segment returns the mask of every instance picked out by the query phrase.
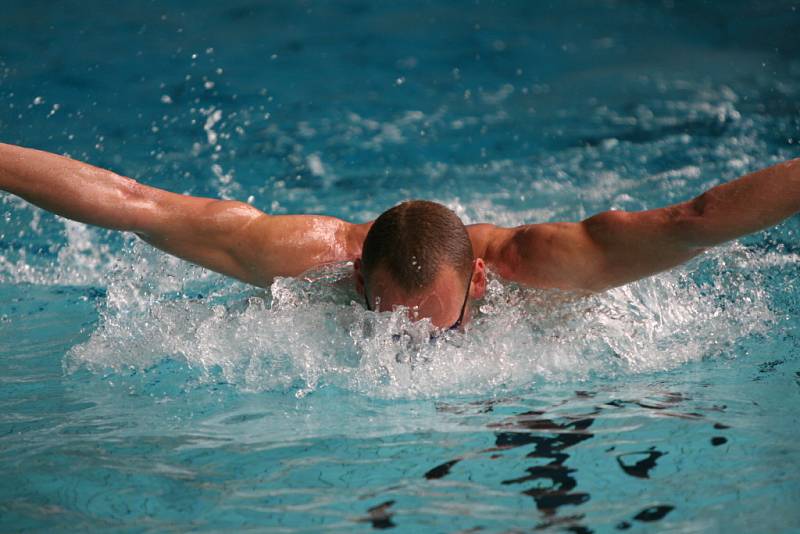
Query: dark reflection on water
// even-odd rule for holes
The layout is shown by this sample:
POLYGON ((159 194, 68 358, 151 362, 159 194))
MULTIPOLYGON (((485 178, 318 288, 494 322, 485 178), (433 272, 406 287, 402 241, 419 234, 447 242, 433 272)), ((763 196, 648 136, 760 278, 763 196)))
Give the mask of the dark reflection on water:
MULTIPOLYGON (((435 466, 424 473, 424 478, 433 481, 449 476, 458 464, 461 470, 469 470, 468 462, 471 458, 488 454, 491 459, 500 458, 505 451, 531 445, 533 449, 524 456, 532 462, 518 476, 506 478, 499 482, 504 486, 522 486, 521 493, 532 498, 542 517, 535 530, 556 528, 578 533, 593 532, 582 513, 561 514, 563 506, 579 507, 592 499, 590 492, 580 486, 580 470, 570 463, 573 448, 594 438, 596 434, 592 429, 602 413, 621 409, 644 410, 660 417, 707 421, 706 416, 700 413, 680 410, 678 406, 691 398, 681 393, 661 391, 656 396, 643 399, 616 399, 606 402, 599 402, 587 410, 584 404, 581 411, 585 413, 564 414, 563 407, 571 401, 557 403, 549 408, 524 411, 499 422, 486 425, 494 432, 495 446, 472 453, 468 453, 435 466)), ((641 480, 649 480, 660 459, 670 453, 652 446, 636 451, 616 453, 616 446, 609 447, 605 452, 612 454, 616 463, 625 474, 641 480)), ((647 506, 631 517, 616 524, 616 529, 625 530, 631 528, 635 522, 649 523, 661 520, 675 509, 674 505, 665 503, 647 506)), ((439 411, 458 414, 492 412, 498 400, 457 406, 443 404, 436 407, 439 411)), ((583 402, 596 396, 594 392, 578 391, 573 400, 583 402)), ((716 436, 710 439, 712 445, 717 446, 728 442, 726 437, 716 436)), ((714 430, 724 430, 731 427, 716 421, 713 425, 714 430)), ((724 412, 725 406, 714 406, 707 409, 714 412, 724 412)))
POLYGON ((539 510, 549 516, 555 514, 558 508, 567 504, 578 505, 590 500, 590 494, 575 490, 579 482, 571 475, 577 471, 565 465, 570 456, 565 450, 595 436, 586 430, 595 422, 592 417, 583 417, 563 423, 558 423, 546 417, 545 412, 533 411, 521 414, 516 421, 508 425, 512 430, 496 433, 496 449, 501 450, 533 444, 535 449, 527 454, 527 458, 550 460, 544 465, 534 465, 526 469, 527 474, 521 477, 502 481, 503 485, 514 484, 523 484, 542 481, 550 481, 550 487, 541 488, 538 484, 522 492, 533 498, 539 510), (541 436, 538 432, 555 432, 554 436, 541 436))
POLYGON ((449 474, 450 470, 454 465, 462 459, 455 459, 435 467, 425 473, 424 477, 429 480, 441 478, 449 474))
POLYGON ((372 507, 367 510, 367 517, 359 519, 359 522, 370 522, 373 528, 378 529, 387 529, 396 527, 392 520, 393 512, 389 511, 396 501, 390 500, 372 507))
POLYGON ((651 447, 646 451, 621 454, 617 456, 617 462, 624 472, 634 477, 643 478, 649 478, 649 473, 656 465, 657 459, 668 453, 657 451, 655 447, 651 447), (630 461, 635 459, 639 456, 638 460, 631 464, 630 461), (640 457, 644 455, 644 458, 640 457))

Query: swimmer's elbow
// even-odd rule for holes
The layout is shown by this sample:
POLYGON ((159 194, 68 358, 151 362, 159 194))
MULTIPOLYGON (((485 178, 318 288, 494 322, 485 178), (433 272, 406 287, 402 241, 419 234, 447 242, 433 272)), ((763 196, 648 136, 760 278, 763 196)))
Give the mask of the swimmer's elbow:
POLYGON ((718 217, 715 216, 715 201, 713 192, 706 192, 689 201, 667 208, 670 234, 686 248, 701 251, 706 248, 716 245, 725 240, 714 234, 714 230, 718 217))
POLYGON ((170 215, 177 211, 171 206, 165 206, 164 199, 170 196, 179 196, 141 183, 131 178, 113 174, 116 192, 116 198, 107 199, 108 204, 113 207, 115 213, 118 218, 118 225, 117 229, 131 231, 143 239, 160 230, 170 215))

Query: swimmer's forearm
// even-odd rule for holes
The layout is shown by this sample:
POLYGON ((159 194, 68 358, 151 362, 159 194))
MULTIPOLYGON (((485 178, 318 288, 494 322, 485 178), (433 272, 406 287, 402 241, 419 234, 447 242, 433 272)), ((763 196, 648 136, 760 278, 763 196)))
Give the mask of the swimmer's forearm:
POLYGON ((775 225, 800 211, 800 159, 794 159, 752 173, 730 182, 714 187, 686 204, 688 215, 683 219, 681 229, 683 237, 691 246, 704 247, 716 245, 775 225))
POLYGON ((135 209, 145 207, 151 201, 143 192, 144 186, 139 185, 136 181, 97 167, 47 152, 0 143, 0 189, 7 191, 51 212, 81 222, 113 229, 137 231, 141 220, 141 210, 135 209))

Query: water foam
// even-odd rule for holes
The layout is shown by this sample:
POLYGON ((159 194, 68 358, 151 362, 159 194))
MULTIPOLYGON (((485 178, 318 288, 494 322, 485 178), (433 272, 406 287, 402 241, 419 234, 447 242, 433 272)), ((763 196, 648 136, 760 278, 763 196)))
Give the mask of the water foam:
POLYGON ((718 356, 747 335, 763 332, 772 319, 768 296, 760 284, 760 270, 780 264, 785 258, 755 253, 738 244, 710 253, 686 267, 590 297, 579 297, 561 292, 523 289, 495 278, 490 281, 486 298, 475 306, 474 319, 466 332, 448 333, 430 342, 428 322, 411 323, 402 310, 378 314, 366 311, 350 285, 351 266, 330 266, 300 278, 278 278, 269 291, 255 290, 178 261, 138 244, 126 250, 124 265, 113 274, 97 327, 87 341, 72 348, 64 362, 68 373, 84 367, 98 373, 119 373, 156 368, 165 359, 179 359, 205 381, 223 381, 246 391, 283 390, 302 396, 323 387, 333 386, 372 396, 413 398, 476 393, 505 393, 542 384, 665 370, 706 357, 718 356))

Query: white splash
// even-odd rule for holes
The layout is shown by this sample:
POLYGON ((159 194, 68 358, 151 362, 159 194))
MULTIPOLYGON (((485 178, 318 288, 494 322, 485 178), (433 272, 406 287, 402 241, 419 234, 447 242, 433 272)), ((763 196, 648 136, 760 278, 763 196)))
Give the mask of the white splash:
POLYGON ((82 367, 101 373, 150 368, 165 358, 177 358, 209 380, 224 380, 244 390, 284 390, 301 396, 330 385, 372 396, 413 398, 475 393, 501 393, 534 387, 544 382, 584 380, 596 375, 609 376, 665 370, 709 356, 717 355, 746 336, 764 330, 773 316, 764 291, 758 284, 758 268, 773 261, 733 245, 681 269, 585 299, 554 291, 532 291, 493 279, 467 333, 449 333, 430 342, 428 322, 411 323, 403 312, 376 314, 365 310, 349 285, 349 266, 325 269, 303 279, 278 279, 267 293, 214 277, 198 280, 196 268, 183 269, 159 253, 136 251, 140 258, 113 277, 97 328, 86 342, 73 347, 64 362, 69 373, 82 367), (718 274, 724 258, 738 262, 741 274, 718 274), (713 274, 709 281, 697 283, 691 274, 696 268, 713 274), (208 286, 199 299, 190 288, 208 286))
POLYGON ((207 117, 203 128, 207 136, 207 141, 210 146, 214 146, 217 145, 218 135, 214 128, 218 122, 222 121, 222 111, 219 109, 212 108, 205 110, 201 110, 207 117))

